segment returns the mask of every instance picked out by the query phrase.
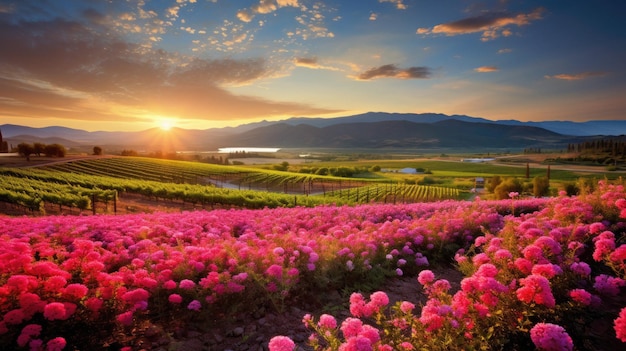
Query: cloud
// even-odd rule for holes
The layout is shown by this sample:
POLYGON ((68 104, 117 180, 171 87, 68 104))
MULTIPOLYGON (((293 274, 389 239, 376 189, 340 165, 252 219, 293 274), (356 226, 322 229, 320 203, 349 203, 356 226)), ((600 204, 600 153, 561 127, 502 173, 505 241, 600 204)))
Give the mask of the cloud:
POLYGON ((511 53, 512 51, 512 49, 508 48, 504 48, 497 51, 498 54, 502 54, 511 53))
POLYGON ((499 71, 499 68, 495 66, 482 66, 474 69, 474 71, 482 73, 494 72, 499 71))
POLYGON ((395 4, 396 8, 400 10, 404 10, 407 9, 407 5, 403 3, 403 0, 379 0, 379 3, 383 3, 387 2, 395 4))
POLYGON ((294 58, 294 64, 299 67, 303 67, 313 69, 320 69, 336 71, 338 70, 338 68, 330 66, 323 65, 319 63, 317 58, 313 57, 314 58, 309 58, 302 57, 298 58, 294 58))
POLYGON ((358 80, 370 80, 380 78, 416 79, 422 79, 429 78, 431 74, 429 67, 411 67, 402 69, 393 64, 388 64, 381 66, 372 68, 362 73, 355 77, 358 80))
POLYGON ((370 22, 371 21, 375 21, 376 20, 378 15, 375 13, 371 13, 369 17, 370 22))
POLYGON ((259 0, 258 4, 252 6, 248 9, 241 10, 237 12, 237 18, 244 22, 251 22, 256 14, 268 14, 273 12, 282 7, 300 7, 299 0, 259 0))
POLYGON ((582 80, 590 78, 599 77, 605 76, 608 73, 604 72, 599 72, 595 71, 597 72, 585 72, 574 74, 565 74, 549 75, 545 75, 544 78, 549 79, 567 80, 570 81, 578 80, 582 80))
POLYGON ((56 19, 48 21, 4 21, 0 16, 0 47, 11 47, 0 54, 0 109, 5 115, 39 118, 65 118, 96 121, 131 120, 144 118, 148 115, 160 115, 192 119, 223 120, 296 115, 313 115, 339 112, 337 110, 318 108, 304 104, 269 100, 235 94, 225 89, 226 86, 238 86, 275 76, 281 73, 267 65, 265 59, 257 58, 238 60, 232 58, 218 59, 191 58, 129 42, 105 28, 86 27, 79 22, 56 19))
POLYGON ((513 14, 506 12, 486 12, 480 15, 437 25, 431 28, 418 28, 417 34, 443 34, 447 36, 452 36, 482 32, 481 40, 486 41, 502 36, 509 36, 513 34, 508 27, 513 25, 520 26, 527 25, 534 21, 541 19, 545 10, 540 7, 529 13, 523 13, 513 14))

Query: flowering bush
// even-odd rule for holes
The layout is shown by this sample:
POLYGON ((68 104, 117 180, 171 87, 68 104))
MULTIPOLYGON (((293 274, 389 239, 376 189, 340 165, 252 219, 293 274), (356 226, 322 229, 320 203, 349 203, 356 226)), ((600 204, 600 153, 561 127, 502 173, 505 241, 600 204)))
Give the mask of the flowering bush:
MULTIPOLYGON (((417 276, 429 298, 419 311, 409 300, 393 305, 382 290, 366 299, 361 293, 350 296, 352 318, 340 322, 327 313, 313 324, 314 317, 304 318, 315 333, 311 343, 336 349, 345 344, 344 349, 375 347, 385 349, 438 348, 434 341, 477 348, 492 344, 516 343, 532 347, 529 330, 538 323, 553 323, 566 329, 576 345, 579 330, 565 323, 567 314, 598 310, 612 315, 618 339, 624 338, 624 317, 609 307, 623 303, 626 203, 622 186, 601 183, 596 193, 578 197, 463 202, 457 201, 402 205, 324 206, 313 208, 202 211, 173 214, 160 213, 139 215, 20 218, 0 217, 0 349, 92 349, 108 336, 129 333, 143 322, 182 323, 201 320, 208 323, 218 313, 266 303, 279 309, 300 293, 323 289, 368 290, 389 276, 417 276), (428 273, 427 266, 449 262, 453 256, 466 276, 459 291, 453 292, 449 282, 428 273)), ((275 349, 289 349, 293 343, 280 336, 269 345, 275 349)))
MULTIPOLYGON (((380 309, 387 304, 373 304, 373 299, 384 301, 383 292, 373 293, 368 303, 359 293, 350 297, 350 316, 337 328, 335 323, 316 322, 309 314, 302 320, 313 333, 308 342, 317 350, 405 350, 422 349, 437 350, 460 349, 519 349, 560 350, 587 349, 589 338, 585 325, 594 323, 596 317, 614 319, 615 337, 626 343, 625 277, 623 250, 626 228, 626 204, 623 187, 600 182, 598 192, 578 198, 558 197, 547 201, 544 207, 533 213, 505 216, 503 224, 497 231, 485 230, 484 236, 478 236, 470 248, 460 250, 454 255, 460 270, 466 274, 458 291, 452 292, 448 280, 436 278, 431 270, 423 270, 417 276, 417 282, 423 286, 428 299, 421 307, 421 312, 413 315, 413 303, 403 301, 386 310, 380 309), (367 338, 361 334, 365 328, 368 332, 367 338)), ((614 345, 609 336, 601 342, 614 345)))

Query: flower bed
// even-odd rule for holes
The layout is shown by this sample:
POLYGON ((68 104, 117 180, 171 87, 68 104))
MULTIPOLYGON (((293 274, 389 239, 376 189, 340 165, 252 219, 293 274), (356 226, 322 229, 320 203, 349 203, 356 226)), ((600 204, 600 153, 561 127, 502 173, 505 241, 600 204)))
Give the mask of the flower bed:
MULTIPOLYGON (((250 210, 226 210, 136 215, 23 218, 0 217, 0 344, 2 349, 56 350, 66 349, 108 349, 102 340, 131 340, 134 328, 146 321, 168 325, 200 324, 209 328, 223 316, 263 305, 280 310, 296 298, 313 298, 321 290, 369 290, 390 275, 420 275, 430 298, 418 316, 408 301, 397 308, 391 321, 382 291, 367 300, 355 294, 354 318, 335 326, 329 314, 322 323, 313 324, 314 316, 305 319, 317 332, 311 341, 322 347, 346 349, 350 343, 366 343, 364 336, 374 348, 422 348, 436 338, 450 345, 461 342, 471 345, 532 345, 547 345, 547 335, 568 333, 577 342, 569 325, 564 325, 559 318, 575 313, 583 316, 597 310, 613 313, 618 338, 625 338, 626 313, 608 307, 608 302, 621 302, 625 273, 624 221, 626 204, 622 187, 601 184, 599 192, 582 197, 545 199, 489 201, 446 201, 438 203, 250 210), (444 281, 427 276, 427 265, 450 264, 454 256, 466 277, 459 292, 450 294, 444 281)), ((278 336, 270 345, 274 350, 290 344, 288 338, 278 336)))

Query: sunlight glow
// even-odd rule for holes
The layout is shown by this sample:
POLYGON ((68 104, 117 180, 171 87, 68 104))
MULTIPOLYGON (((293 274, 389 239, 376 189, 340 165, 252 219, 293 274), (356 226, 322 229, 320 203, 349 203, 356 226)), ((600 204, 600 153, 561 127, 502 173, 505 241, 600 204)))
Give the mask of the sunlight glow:
POLYGON ((173 128, 175 123, 174 122, 172 119, 164 118, 159 118, 154 122, 156 122, 160 129, 164 131, 168 131, 172 129, 173 128))

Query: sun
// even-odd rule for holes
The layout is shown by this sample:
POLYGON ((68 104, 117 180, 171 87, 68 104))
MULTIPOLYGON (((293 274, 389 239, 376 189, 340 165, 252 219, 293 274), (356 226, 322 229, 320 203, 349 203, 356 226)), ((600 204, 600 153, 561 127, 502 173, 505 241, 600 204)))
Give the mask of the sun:
POLYGON ((166 131, 170 131, 174 126, 174 121, 170 119, 166 119, 163 118, 159 119, 156 122, 161 130, 166 131))

